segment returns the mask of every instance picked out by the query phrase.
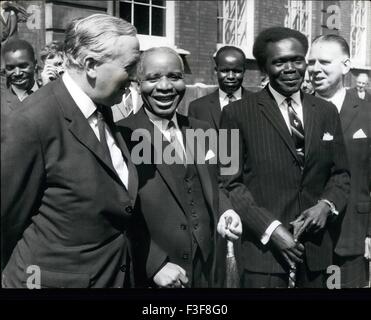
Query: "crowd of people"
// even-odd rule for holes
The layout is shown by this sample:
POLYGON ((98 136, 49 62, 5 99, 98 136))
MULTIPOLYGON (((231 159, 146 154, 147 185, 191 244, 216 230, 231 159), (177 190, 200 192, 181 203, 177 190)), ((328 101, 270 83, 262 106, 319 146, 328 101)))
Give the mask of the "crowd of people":
POLYGON ((321 35, 315 38, 310 47, 306 36, 294 29, 275 27, 261 31, 253 44, 253 54, 264 77, 261 91, 251 92, 242 86, 246 68, 246 57, 242 49, 225 45, 214 54, 215 72, 219 85, 217 90, 190 103, 187 116, 178 113, 177 109, 186 91, 183 60, 176 51, 167 47, 153 47, 141 53, 135 27, 122 19, 101 13, 71 21, 66 30, 64 43, 53 42, 40 52, 42 71, 37 73, 38 63, 31 45, 15 36, 1 46, 7 84, 1 96, 1 239, 2 287, 9 288, 37 287, 42 288, 208 288, 227 287, 250 288, 328 288, 329 267, 337 266, 337 288, 360 288, 369 286, 369 261, 371 257, 371 108, 367 73, 358 74, 356 88, 347 90, 344 85, 344 78, 351 68, 349 46, 345 39, 337 35, 321 35), (38 267, 39 277, 30 274, 29 266, 38 267))

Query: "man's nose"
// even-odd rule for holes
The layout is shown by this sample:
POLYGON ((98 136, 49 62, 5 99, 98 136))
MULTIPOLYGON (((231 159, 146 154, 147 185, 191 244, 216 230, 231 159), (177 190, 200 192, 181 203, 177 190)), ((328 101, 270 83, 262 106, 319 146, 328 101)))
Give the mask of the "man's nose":
POLYGON ((234 78, 235 77, 235 73, 231 70, 230 69, 227 73, 227 78, 234 78))
POLYGON ((167 90, 172 89, 172 85, 170 81, 167 77, 166 78, 165 76, 160 78, 158 84, 157 83, 157 88, 161 90, 167 90))
POLYGON ((294 67, 293 62, 289 61, 285 63, 284 70, 286 72, 294 72, 297 70, 294 67))
POLYGON ((18 67, 17 66, 14 70, 14 74, 17 75, 21 75, 23 71, 18 67))

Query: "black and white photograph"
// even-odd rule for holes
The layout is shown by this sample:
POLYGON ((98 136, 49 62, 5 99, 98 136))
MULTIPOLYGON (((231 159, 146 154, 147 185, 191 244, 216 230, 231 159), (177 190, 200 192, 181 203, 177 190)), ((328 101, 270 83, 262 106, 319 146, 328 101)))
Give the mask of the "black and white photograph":
MULTIPOLYGON (((344 292, 370 298, 371 245, 371 1, 223 0, 214 1, 138 0, 87 1, 79 0, 37 0, 31 1, 1 1, 1 296, 29 297, 59 292, 78 296, 84 293, 131 296, 145 296, 213 297, 231 294, 240 298, 255 291, 260 296, 321 294, 335 296, 344 292)), ((139 319, 172 318, 195 315, 213 318, 228 316, 228 303, 203 304, 198 299, 196 304, 178 305, 145 304, 136 311, 139 319)))

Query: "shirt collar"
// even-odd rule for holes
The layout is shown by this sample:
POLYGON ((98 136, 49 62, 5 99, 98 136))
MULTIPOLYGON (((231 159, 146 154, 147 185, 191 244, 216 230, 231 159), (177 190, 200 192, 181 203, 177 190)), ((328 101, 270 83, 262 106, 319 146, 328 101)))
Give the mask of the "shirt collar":
MULTIPOLYGON (((233 96, 234 96, 236 100, 240 100, 242 96, 242 88, 240 87, 239 89, 234 92, 233 91, 233 96)), ((221 98, 224 102, 224 100, 228 99, 227 95, 228 94, 224 92, 224 91, 219 88, 219 94, 220 100, 221 98)))
POLYGON ((96 110, 96 106, 92 100, 90 98, 80 87, 72 78, 68 73, 67 71, 63 73, 62 79, 68 91, 71 95, 76 104, 83 114, 86 119, 87 119, 93 115, 93 114, 96 110))
POLYGON ((345 97, 346 93, 346 89, 344 87, 337 91, 331 98, 327 98, 320 96, 316 91, 316 94, 315 95, 325 100, 333 103, 337 108, 340 113, 345 97))
MULTIPOLYGON (((12 91, 16 94, 19 100, 22 101, 27 97, 27 93, 26 95, 27 90, 20 89, 12 85, 11 86, 12 91)), ((39 88, 36 81, 35 80, 33 87, 30 89, 34 92, 38 90, 39 88)))
MULTIPOLYGON (((150 111, 146 108, 145 107, 145 112, 146 112, 151 122, 155 124, 160 130, 166 130, 168 129, 168 125, 170 121, 171 120, 165 119, 167 118, 162 118, 157 115, 156 115, 150 111)), ((176 113, 176 111, 171 119, 174 123, 175 124, 175 128, 178 128, 179 130, 179 127, 177 119, 176 113)))
MULTIPOLYGON (((280 106, 287 98, 275 90, 271 85, 272 84, 268 84, 269 89, 273 96, 278 106, 280 106)), ((300 90, 291 95, 290 97, 294 102, 295 104, 299 106, 301 105, 301 101, 300 90)))

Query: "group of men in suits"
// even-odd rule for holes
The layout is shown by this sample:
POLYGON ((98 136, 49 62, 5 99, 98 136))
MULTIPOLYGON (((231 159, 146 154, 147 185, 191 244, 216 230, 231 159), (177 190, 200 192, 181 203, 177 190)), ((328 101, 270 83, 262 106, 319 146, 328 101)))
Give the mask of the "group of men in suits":
MULTIPOLYGON (((290 29, 277 27, 264 30, 256 39, 253 52, 259 67, 269 78, 269 84, 261 91, 255 94, 247 93, 242 99, 227 106, 216 103, 231 92, 223 83, 223 77, 218 73, 219 91, 192 102, 189 107, 189 114, 214 125, 221 115, 220 129, 240 129, 240 159, 237 175, 221 177, 224 186, 228 191, 232 204, 241 217, 244 227, 240 255, 241 287, 326 287, 327 268, 332 265, 340 266, 341 287, 363 287, 367 285, 367 272, 365 256, 370 259, 371 212, 370 208, 371 162, 370 138, 371 122, 371 107, 350 92, 346 92, 343 84, 344 76, 350 70, 349 47, 343 38, 336 35, 320 36, 315 40, 309 53, 309 63, 307 73, 305 58, 308 48, 307 39, 300 33, 290 29), (316 95, 305 93, 299 89, 306 75, 311 82, 316 95)), ((232 82, 238 78, 238 68, 231 66, 229 70, 224 67, 232 82)), ((217 73, 220 63, 218 52, 215 59, 217 73)), ((223 50, 238 52, 236 48, 230 47, 223 50)))
MULTIPOLYGON (((269 83, 261 92, 251 93, 241 87, 245 70, 245 56, 240 49, 229 46, 220 49, 214 57, 220 90, 191 103, 189 118, 175 112, 185 93, 183 60, 173 49, 162 47, 149 49, 140 55, 135 27, 123 20, 102 13, 72 21, 67 28, 65 42, 66 70, 63 76, 34 93, 22 103, 13 105, 2 130, 1 176, 2 192, 2 286, 7 287, 30 287, 30 266, 38 267, 40 278, 31 278, 36 287, 210 287, 223 286, 225 268, 225 240, 241 240, 239 251, 240 286, 244 288, 267 287, 326 287, 327 269, 331 264, 340 264, 344 286, 364 286, 366 272, 356 277, 355 273, 364 268, 363 252, 370 246, 370 120, 370 107, 359 100, 352 100, 342 87, 343 75, 349 71, 349 49, 336 36, 323 36, 315 40, 309 54, 309 71, 317 97, 300 91, 306 70, 307 38, 298 31, 280 27, 270 28, 258 34, 253 50, 258 66, 269 78, 269 83), (227 140, 227 151, 236 143, 238 160, 230 162, 233 174, 219 174, 227 164, 211 162, 189 139, 188 131, 206 132, 213 129, 229 133, 238 128, 238 141, 227 140), (134 77, 138 81, 144 106, 135 114, 114 124, 111 106, 119 103, 134 77), (136 150, 143 145, 143 154, 150 154, 150 161, 138 161, 136 150), (154 156, 159 153, 173 161, 158 162, 154 156)), ((206 150, 213 154, 212 145, 206 143, 206 150)))
POLYGON ((152 286, 165 287, 210 287, 220 283, 216 270, 216 247, 221 240, 216 233, 231 240, 237 239, 242 232, 241 221, 217 183, 217 166, 209 163, 193 163, 184 158, 186 142, 184 132, 188 129, 208 129, 207 124, 196 120, 190 120, 175 113, 185 90, 183 62, 176 52, 167 48, 156 48, 143 54, 139 62, 139 73, 144 106, 139 113, 118 126, 114 124, 111 106, 120 102, 134 76, 134 70, 139 58, 139 44, 134 26, 121 19, 103 14, 97 14, 75 20, 67 27, 65 39, 66 70, 62 77, 50 83, 31 95, 21 104, 14 105, 2 129, 1 178, 2 192, 1 215, 1 236, 2 286, 7 288, 104 287, 152 286), (171 165, 134 163, 131 157, 132 137, 126 133, 139 128, 147 129, 150 136, 160 133, 161 140, 177 153, 181 145, 180 156, 184 161, 171 165))

